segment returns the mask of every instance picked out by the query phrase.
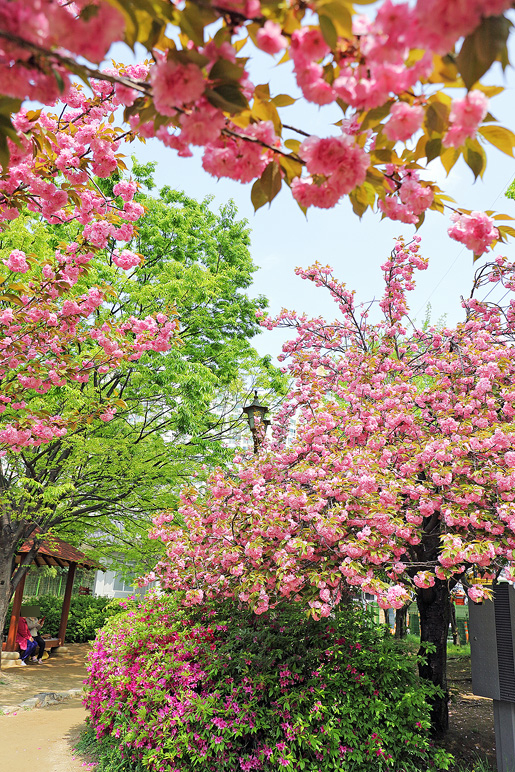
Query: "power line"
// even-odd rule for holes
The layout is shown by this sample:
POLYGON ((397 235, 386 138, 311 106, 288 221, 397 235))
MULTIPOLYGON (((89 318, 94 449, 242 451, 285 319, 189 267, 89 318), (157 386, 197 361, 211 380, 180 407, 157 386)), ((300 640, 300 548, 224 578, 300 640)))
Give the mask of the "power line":
MULTIPOLYGON (((467 247, 462 247, 451 264, 431 292, 427 298, 422 304, 416 313, 415 318, 426 307, 431 298, 451 271, 466 248, 467 247)), ((513 173, 511 173, 507 183, 503 187, 490 206, 490 208, 493 208, 498 199, 506 192, 513 179, 513 173)))

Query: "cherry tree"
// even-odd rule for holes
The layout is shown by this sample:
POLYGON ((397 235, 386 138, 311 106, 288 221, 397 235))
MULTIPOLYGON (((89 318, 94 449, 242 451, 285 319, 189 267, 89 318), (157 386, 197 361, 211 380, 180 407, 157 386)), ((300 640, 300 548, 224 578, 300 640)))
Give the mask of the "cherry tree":
POLYGON ((81 292, 81 277, 86 276, 91 259, 110 242, 114 244, 112 262, 124 272, 142 263, 143 256, 123 247, 133 238, 135 221, 145 212, 143 206, 133 200, 138 184, 123 178, 115 185, 111 196, 105 194, 94 179, 125 170, 122 154, 117 152, 120 145, 120 131, 112 127, 107 120, 116 108, 108 99, 95 95, 91 98, 82 97, 73 104, 60 104, 60 114, 40 111, 18 113, 13 120, 22 138, 19 145, 9 140, 12 149, 9 172, 0 183, 0 220, 10 222, 26 209, 50 224, 76 223, 81 226, 75 241, 59 243, 53 253, 13 249, 3 261, 0 270, 1 294, 0 375, 2 382, 2 425, 0 443, 16 449, 60 436, 60 418, 42 419, 27 406, 25 393, 45 394, 53 386, 63 386, 68 379, 85 383, 95 371, 106 372, 126 359, 137 360, 146 349, 166 351, 177 325, 173 310, 141 321, 133 317, 96 325, 94 313, 114 290, 109 284, 90 286, 86 292, 81 292))
MULTIPOLYGON (((127 130, 144 138, 154 137, 183 156, 191 155, 193 146, 203 147, 202 167, 212 175, 252 184, 251 198, 256 209, 271 201, 285 183, 301 207, 333 207, 347 195, 357 216, 375 205, 383 217, 420 226, 428 209, 452 212, 449 235, 479 255, 514 231, 492 212, 471 212, 455 206, 432 179, 430 163, 439 158, 448 173, 461 156, 477 179, 486 168, 485 146, 491 143, 512 157, 515 135, 496 121, 489 108, 489 99, 504 89, 483 84, 481 79, 495 61, 508 65, 507 42, 511 24, 504 14, 513 6, 513 0, 419 0, 415 3, 383 1, 367 15, 356 13, 373 0, 290 0, 280 4, 267 0, 216 0, 149 3, 145 0, 81 0, 72 4, 46 0, 0 0, 0 94, 0 152, 8 185, 3 187, 6 205, 11 211, 21 190, 12 183, 12 142, 24 145, 26 136, 37 136, 39 127, 19 108, 28 99, 50 104, 63 97, 72 108, 81 102, 75 79, 83 79, 102 100, 111 99, 123 109, 127 130), (327 136, 314 136, 307 126, 293 127, 285 112, 299 94, 307 108, 332 105, 341 116, 339 129, 334 129, 335 111, 329 112, 327 136), (249 57, 257 52, 287 69, 291 93, 272 94, 268 83, 251 83, 249 57), (145 48, 150 58, 139 65, 100 66, 114 41, 145 48), (10 113, 18 112, 18 119, 11 122, 10 113)), ((78 158, 72 145, 59 148, 61 170, 78 158)))
POLYGON ((433 723, 436 732, 447 727, 446 658, 450 590, 460 581, 466 584, 470 601, 481 601, 487 591, 473 577, 494 578, 504 566, 513 571, 515 540, 515 349, 515 265, 500 256, 477 272, 472 293, 463 304, 465 319, 454 328, 416 327, 409 317, 407 293, 415 287, 415 272, 427 267, 416 237, 408 246, 399 240, 384 266, 385 292, 378 305, 356 303, 353 293, 335 279, 330 268, 318 264, 298 274, 328 290, 341 315, 331 323, 283 311, 277 319, 261 318, 264 327, 289 326, 297 333, 283 350, 294 385, 274 423, 273 437, 254 458, 238 457, 231 473, 216 471, 205 494, 196 488, 184 490, 180 525, 169 512, 156 519, 155 535, 167 544, 167 558, 155 570, 164 587, 185 591, 190 605, 218 597, 237 597, 259 614, 285 600, 302 603, 314 618, 328 616, 350 589, 374 594, 382 608, 400 608, 415 594, 421 617, 421 642, 435 645, 420 673, 442 687, 443 696, 434 702, 433 723), (479 287, 498 285, 512 297, 504 307, 475 299, 479 287), (298 424, 295 440, 287 442, 286 429, 294 416, 298 424))
MULTIPOLYGON (((104 393, 94 387, 100 377, 128 362, 137 362, 146 351, 167 352, 177 336, 178 321, 173 305, 143 319, 119 313, 107 318, 100 311, 117 290, 108 275, 96 283, 85 281, 94 257, 111 243, 112 261, 121 273, 141 264, 143 257, 127 247, 134 234, 134 224, 143 212, 143 206, 133 200, 138 185, 129 179, 120 179, 108 196, 97 183, 97 179, 125 169, 122 156, 118 151, 122 133, 108 121, 116 107, 101 94, 88 97, 81 95, 72 103, 60 105, 57 113, 42 111, 19 112, 14 118, 18 139, 8 142, 11 151, 9 172, 0 181, 0 220, 21 222, 27 209, 31 214, 18 246, 3 252, 7 234, 2 238, 0 272, 0 455, 29 453, 51 443, 66 444, 66 437, 91 423, 110 422, 121 404, 116 388, 104 393), (43 246, 37 235, 37 219, 52 224, 75 223, 76 240, 43 246), (57 399, 55 394, 81 384, 90 384, 90 399, 57 399), (63 409, 48 409, 63 404, 63 409)), ((4 467, 0 465, 0 482, 2 505, 0 537, 0 625, 4 618, 8 601, 44 537, 57 523, 56 501, 50 499, 44 485, 28 478, 22 494, 11 491, 4 467), (20 543, 30 538, 32 545, 16 572, 13 561, 20 543), (42 521, 43 513, 47 529, 36 534, 36 524, 42 521)), ((47 480, 54 481, 58 468, 50 469, 47 480)))

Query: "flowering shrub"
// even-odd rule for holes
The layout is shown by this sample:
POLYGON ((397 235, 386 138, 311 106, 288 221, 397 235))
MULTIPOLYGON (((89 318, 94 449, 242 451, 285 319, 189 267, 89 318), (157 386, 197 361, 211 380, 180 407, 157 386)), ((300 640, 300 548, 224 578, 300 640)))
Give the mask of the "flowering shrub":
POLYGON ((289 604, 258 616, 228 601, 211 610, 206 607, 184 610, 172 597, 147 599, 145 605, 116 617, 99 633, 89 658, 86 704, 91 714, 90 724, 105 751, 108 736, 111 750, 117 744, 120 756, 154 772, 189 772, 201 765, 202 770, 295 770, 385 770, 445 768, 450 758, 443 752, 430 749, 427 733, 429 723, 426 698, 433 687, 419 684, 415 673, 415 657, 408 655, 369 621, 364 611, 353 604, 339 608, 335 617, 317 622, 308 620, 296 604, 289 604))

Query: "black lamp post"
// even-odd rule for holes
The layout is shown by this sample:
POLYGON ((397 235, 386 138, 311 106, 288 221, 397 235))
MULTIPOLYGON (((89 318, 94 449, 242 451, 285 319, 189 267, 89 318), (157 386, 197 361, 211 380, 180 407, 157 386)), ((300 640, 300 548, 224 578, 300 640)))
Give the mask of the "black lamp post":
POLYGON ((243 410, 249 425, 252 434, 253 440, 254 453, 256 454, 262 441, 271 420, 265 418, 266 413, 270 410, 266 406, 261 404, 258 399, 258 394, 256 389, 254 392, 254 399, 252 403, 244 407, 243 410), (263 425, 264 431, 263 436, 260 436, 259 427, 263 425), (257 423, 255 418, 259 419, 257 423))

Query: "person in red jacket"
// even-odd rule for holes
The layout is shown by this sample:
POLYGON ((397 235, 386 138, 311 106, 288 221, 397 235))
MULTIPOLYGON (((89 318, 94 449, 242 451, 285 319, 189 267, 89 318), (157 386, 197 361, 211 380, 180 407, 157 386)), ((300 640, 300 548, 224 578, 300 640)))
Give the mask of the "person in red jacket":
POLYGON ((16 642, 19 646, 21 655, 21 664, 26 665, 27 661, 35 652, 37 648, 37 644, 34 640, 31 634, 26 621, 24 617, 20 617, 19 620, 16 642))

